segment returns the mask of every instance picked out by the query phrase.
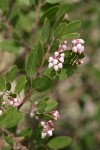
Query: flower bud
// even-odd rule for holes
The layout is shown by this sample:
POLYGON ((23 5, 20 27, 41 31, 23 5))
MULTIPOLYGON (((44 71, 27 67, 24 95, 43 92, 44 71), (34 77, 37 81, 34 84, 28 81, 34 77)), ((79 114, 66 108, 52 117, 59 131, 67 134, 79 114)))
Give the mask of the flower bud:
POLYGON ((19 101, 17 100, 19 99, 15 98, 12 100, 16 103, 19 101))
POLYGON ((41 135, 42 139, 46 137, 48 135, 45 133, 43 131, 41 135))
POLYGON ((49 68, 53 67, 53 63, 49 63, 48 68, 49 68))
POLYGON ((44 126, 45 124, 45 122, 43 121, 41 121, 41 125, 44 126))
POLYGON ((5 105, 7 103, 4 101, 2 101, 2 105, 5 105))
POLYGON ((52 130, 48 130, 48 135, 51 136, 52 136, 53 132, 52 134, 52 130))
POLYGON ((12 106, 14 104, 13 101, 10 101, 10 105, 12 106))
POLYGON ((67 44, 67 40, 64 40, 63 43, 66 44, 67 44))
POLYGON ((62 63, 60 63, 59 62, 58 67, 62 69, 63 67, 62 63))
POLYGON ((72 44, 75 44, 73 45, 77 44, 77 40, 75 38, 73 41, 72 39, 72 44))
POLYGON ((72 51, 76 53, 77 53, 77 47, 75 45, 73 48, 72 46, 72 51))
POLYGON ((62 56, 61 58, 60 56, 59 61, 63 63, 64 62, 64 58, 62 56))
POLYGON ((53 63, 54 65, 58 64, 58 60, 56 59, 54 59, 53 63))
POLYGON ((53 57, 49 57, 49 62, 53 62, 53 57))
POLYGON ((63 53, 61 53, 60 56, 63 57, 66 55, 63 53))
POLYGON ((54 53, 55 57, 59 56, 59 52, 55 51, 57 52, 54 53))
POLYGON ((84 44, 86 42, 82 39, 78 39, 81 44, 84 44))
POLYGON ((54 67, 55 71, 58 71, 59 68, 58 65, 55 65, 54 67))
POLYGON ((77 49, 80 50, 82 49, 82 45, 81 44, 77 44, 77 49))
POLYGON ((30 114, 31 119, 32 118, 34 117, 34 113, 32 111, 30 114))
POLYGON ((67 50, 67 46, 66 45, 62 45, 62 49, 65 50, 67 50))

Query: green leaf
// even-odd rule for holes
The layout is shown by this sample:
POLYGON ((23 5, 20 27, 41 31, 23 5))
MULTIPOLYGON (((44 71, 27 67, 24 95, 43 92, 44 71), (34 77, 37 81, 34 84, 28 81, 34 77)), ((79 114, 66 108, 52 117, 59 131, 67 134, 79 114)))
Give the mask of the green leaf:
POLYGON ((44 54, 43 48, 41 42, 39 42, 38 45, 38 62, 39 64, 37 65, 41 65, 44 54))
POLYGON ((63 36, 63 38, 72 39, 81 37, 80 36, 80 34, 76 33, 69 33, 71 34, 67 34, 63 36))
POLYGON ((62 0, 46 0, 48 3, 53 4, 58 3, 62 0))
POLYGON ((59 80, 62 80, 66 78, 67 76, 67 69, 61 69, 60 73, 58 74, 59 78, 59 80))
POLYGON ((4 80, 3 76, 0 75, 0 91, 3 92, 6 90, 6 86, 5 79, 4 80))
POLYGON ((53 33, 54 37, 58 38, 63 36, 65 32, 67 25, 67 23, 63 22, 65 23, 62 23, 55 29, 53 33))
POLYGON ((10 91, 11 89, 11 83, 9 82, 7 82, 6 85, 7 90, 10 91))
POLYGON ((44 112, 47 105, 45 101, 43 100, 39 102, 36 107, 37 107, 38 111, 38 112, 43 113, 44 112))
POLYGON ((45 91, 49 89, 52 83, 52 81, 51 77, 47 75, 43 75, 42 77, 38 77, 32 81, 32 85, 33 89, 40 92, 45 91))
POLYGON ((7 81, 9 82, 13 82, 14 78, 15 79, 17 72, 17 66, 15 64, 9 72, 7 76, 7 81))
POLYGON ((46 18, 45 18, 42 30, 41 37, 42 40, 45 44, 47 41, 49 36, 50 30, 50 21, 46 18))
POLYGON ((56 29, 59 24, 60 24, 64 17, 65 13, 64 11, 55 22, 52 28, 54 31, 56 29))
POLYGON ((19 47, 17 47, 14 40, 10 40, 8 39, 6 40, 2 40, 4 41, 0 42, 0 46, 2 50, 15 53, 18 53, 19 49, 19 47))
POLYGON ((27 128, 23 130, 17 135, 23 137, 24 137, 25 140, 28 140, 31 136, 33 132, 32 129, 28 128, 27 128))
POLYGON ((36 71, 37 61, 38 57, 37 59, 38 53, 38 49, 37 45, 34 45, 34 47, 29 54, 27 59, 26 62, 25 68, 27 75, 32 76, 33 76, 36 71))
POLYGON ((37 114, 38 117, 45 120, 53 120, 54 119, 52 115, 46 114, 37 114))
POLYGON ((71 138, 66 136, 59 136, 57 137, 56 137, 50 140, 47 144, 49 148, 54 149, 61 149, 67 147, 71 142, 71 138))
POLYGON ((77 69, 77 65, 75 64, 73 65, 71 65, 67 67, 67 73, 68 77, 75 73, 75 72, 77 69))
POLYGON ((79 54, 78 52, 77 56, 79 59, 83 59, 85 56, 83 53, 79 54))
POLYGON ((71 32, 76 32, 76 30, 80 27, 81 23, 81 21, 79 20, 75 21, 74 21, 68 24, 67 25, 66 33, 64 34, 73 33, 71 32))
POLYGON ((0 126, 6 128, 11 128, 17 125, 18 125, 19 121, 22 119, 23 115, 22 113, 18 112, 16 108, 10 108, 10 109, 5 111, 1 117, 0 115, 0 126))
POLYGON ((52 100, 53 101, 48 101, 47 104, 47 106, 45 110, 48 111, 50 111, 55 108, 58 104, 57 102, 52 100))
POLYGON ((58 10, 59 7, 58 6, 54 6, 54 7, 48 9, 44 14, 41 19, 41 21, 44 21, 46 17, 47 18, 51 20, 55 15, 58 10))
POLYGON ((27 81, 25 76, 20 76, 17 81, 15 88, 15 93, 17 94, 21 92, 24 88, 27 81))

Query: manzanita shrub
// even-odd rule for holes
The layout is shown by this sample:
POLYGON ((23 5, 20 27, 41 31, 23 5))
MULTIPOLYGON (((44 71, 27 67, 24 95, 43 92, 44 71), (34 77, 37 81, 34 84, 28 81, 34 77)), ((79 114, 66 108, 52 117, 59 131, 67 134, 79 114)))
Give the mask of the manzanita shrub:
MULTIPOLYGON (((58 102, 55 100, 50 100, 49 92, 45 92, 55 86, 55 81, 63 80, 69 77, 74 74, 80 64, 84 62, 82 60, 84 57, 84 40, 81 38, 79 33, 77 33, 77 29, 80 27, 81 23, 79 20, 68 22, 65 17, 66 12, 60 11, 59 2, 58 0, 48 0, 44 1, 38 0, 39 1, 30 0, 32 6, 36 8, 36 13, 38 13, 37 11, 45 5, 50 4, 55 5, 50 8, 43 14, 42 13, 41 22, 43 25, 41 32, 41 36, 39 36, 37 41, 33 45, 29 53, 26 58, 25 63, 24 69, 26 73, 18 75, 18 69, 17 65, 12 66, 8 73, 0 75, 0 93, 1 91, 0 98, 0 128, 2 132, 1 134, 4 138, 4 139, 8 144, 8 149, 22 149, 20 150, 32 149, 32 148, 40 150, 51 149, 61 149, 68 146, 71 142, 71 138, 65 135, 61 136, 61 135, 51 138, 49 138, 53 136, 55 127, 54 121, 60 119, 60 115, 57 109, 58 102), (29 101, 30 103, 29 109, 27 112, 27 115, 36 122, 36 126, 34 130, 30 128, 25 129, 19 132, 15 135, 9 131, 12 129, 16 131, 16 126, 26 113, 26 112, 21 112, 21 107, 29 101), (34 97, 34 93, 37 93, 41 97, 34 97), (23 90, 24 92, 23 98, 20 96, 23 90), (12 86, 16 80, 15 87, 12 86), (46 94, 41 96, 42 92, 46 94), (51 19, 54 17, 55 19, 51 19)), ((1 4, 0 4, 3 17, 7 19, 5 16, 7 16, 4 5, 5 2, 2 0, 1 4)), ((0 44, 3 50, 5 44, 4 41, 0 44)), ((12 8, 13 2, 11 0, 10 4, 12 8)), ((9 9, 8 15, 12 13, 9 9)), ((10 24, 15 21, 10 20, 10 24)), ((17 39, 19 41, 21 40, 18 36, 17 39)), ((35 34, 36 28, 32 34, 35 34)), ((9 44, 9 40, 5 42, 9 44)), ((4 144, 1 148, 5 147, 4 144)), ((38 21, 37 25, 40 23, 38 21)), ((8 24, 12 26, 14 25, 8 24)))

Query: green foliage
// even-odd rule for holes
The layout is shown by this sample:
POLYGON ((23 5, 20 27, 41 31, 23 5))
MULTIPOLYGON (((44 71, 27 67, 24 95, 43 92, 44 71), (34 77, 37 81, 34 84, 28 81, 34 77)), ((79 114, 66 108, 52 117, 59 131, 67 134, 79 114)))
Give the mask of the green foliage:
POLYGON ((63 36, 66 30, 67 24, 68 23, 63 22, 65 23, 62 23, 59 25, 57 27, 54 31, 53 33, 54 37, 59 38, 63 36))
POLYGON ((45 44, 47 41, 49 36, 50 30, 50 21, 46 18, 45 18, 42 30, 41 37, 42 40, 45 44))
POLYGON ((51 77, 47 75, 43 75, 42 77, 38 77, 35 79, 33 79, 32 84, 33 89, 40 92, 48 90, 51 86, 52 82, 52 81, 51 77))
POLYGON ((66 33, 69 33, 76 32, 76 30, 80 27, 81 23, 80 20, 76 20, 78 21, 74 21, 68 24, 67 27, 66 33))
POLYGON ((39 42, 38 45, 38 61, 39 67, 41 64, 44 56, 44 52, 43 47, 41 42, 39 42))
POLYGON ((17 125, 22 118, 23 116, 23 114, 18 112, 16 108, 9 108, 7 111, 6 110, 2 116, 0 116, 0 126, 6 128, 11 128, 17 125))
POLYGON ((15 93, 18 94, 23 90, 27 81, 26 78, 26 76, 20 76, 17 80, 16 86, 15 89, 15 93))
POLYGON ((45 18, 52 19, 57 12, 58 10, 58 6, 54 6, 54 7, 49 8, 43 15, 41 19, 41 21, 44 21, 45 18))
POLYGON ((38 57, 37 59, 38 53, 38 52, 37 48, 38 50, 37 45, 34 45, 33 49, 31 51, 28 56, 26 63, 25 68, 27 75, 31 76, 32 77, 36 71, 37 61, 38 57))
POLYGON ((40 101, 37 105, 37 109, 39 113, 43 113, 44 112, 47 105, 45 101, 44 100, 40 101))
MULTIPOLYGON (((57 72, 52 68, 47 68, 48 64, 48 58, 54 54, 54 52, 58 50, 61 43, 65 38, 71 45, 71 40, 75 38, 79 38, 80 34, 77 31, 81 24, 80 20, 74 21, 70 21, 79 17, 78 16, 79 12, 75 14, 75 18, 69 13, 75 10, 74 8, 80 8, 85 2, 81 2, 76 5, 73 1, 57 0, 16 0, 12 1, 6 0, 0 0, 0 15, 1 19, 0 26, 0 50, 5 51, 12 53, 16 57, 14 61, 14 65, 8 73, 4 73, 4 78, 2 74, 0 77, 0 92, 4 92, 0 96, 0 108, 1 114, 3 110, 3 114, 0 117, 0 140, 3 136, 5 142, 8 144, 8 147, 5 146, 1 149, 10 149, 14 146, 13 139, 4 131, 2 129, 6 128, 6 130, 12 133, 15 139, 18 135, 18 138, 23 137, 22 141, 17 144, 25 145, 29 149, 39 150, 54 149, 62 149, 67 147, 71 143, 71 139, 65 136, 61 136, 55 137, 56 135, 55 133, 53 138, 49 140, 49 136, 42 140, 41 137, 42 127, 38 128, 39 120, 35 120, 35 116, 42 120, 46 121, 50 120, 54 120, 53 116, 51 115, 51 111, 57 108, 58 102, 55 100, 49 100, 48 96, 54 95, 60 101, 65 99, 63 98, 66 94, 66 88, 63 96, 61 91, 57 93, 52 93, 52 83, 54 82, 53 87, 53 91, 58 84, 58 80, 63 80, 69 77, 75 73, 77 69, 77 64, 79 59, 79 61, 85 57, 85 54, 73 53, 71 49, 65 52, 65 60, 63 64, 63 68, 57 72), (25 117, 28 124, 33 129, 26 128, 18 134, 16 130, 18 125, 18 131, 20 128, 19 123, 21 119, 25 120, 23 114, 19 112, 21 107, 20 103, 17 108, 11 108, 14 106, 8 106, 10 99, 16 98, 20 98, 21 92, 24 89, 24 93, 21 104, 23 106, 26 101, 29 101, 30 107, 28 111, 24 110, 27 115, 25 117), (17 70, 19 76, 15 85, 15 90, 13 90, 13 82, 16 78, 17 74, 17 70), (29 119, 29 113, 31 117, 31 111, 33 112, 34 118, 29 119), (3 99, 8 105, 2 105, 3 99), (51 93, 45 91, 51 89, 51 93), (39 103, 35 105, 34 101, 39 103)), ((89 127, 83 128, 82 126, 83 131, 77 130, 76 125, 77 124, 73 124, 73 120, 70 121, 70 117, 67 119, 61 120, 63 125, 63 132, 67 125, 67 128, 71 129, 71 133, 73 133, 73 137, 76 137, 76 140, 83 136, 82 142, 80 141, 75 148, 73 148, 75 143, 70 145, 70 149, 76 150, 82 150, 82 146, 86 149, 90 150, 92 147, 93 139, 92 137, 87 131, 89 127), (84 131, 87 132, 86 136, 82 135, 84 131)), ((78 92, 82 91, 81 87, 84 83, 88 82, 88 87, 85 89, 90 97, 90 90, 94 90, 92 93, 95 99, 94 93, 96 93, 89 81, 86 80, 87 76, 84 78, 82 73, 82 78, 78 86, 75 82, 75 87, 79 86, 78 92)), ((91 73, 99 82, 99 77, 100 71, 92 67, 88 66, 88 74, 91 73)), ((57 135, 63 134, 59 127, 60 122, 57 127, 57 135)), ((86 30, 90 25, 88 16, 87 19, 87 24, 82 26, 84 26, 86 30)), ((80 104, 81 105, 79 100, 84 97, 81 94, 81 98, 78 96, 77 108, 80 104)), ((89 17, 89 12, 92 15, 93 9, 92 7, 89 11, 85 12, 89 17)), ((82 102, 83 106, 83 110, 85 110, 85 104, 84 99, 82 102)), ((81 120, 87 125, 87 117, 86 120, 81 120)), ((69 87, 69 85, 65 83, 65 87, 69 87)), ((81 17, 84 23, 84 18, 82 15, 81 17)), ((98 120, 100 120, 98 113, 97 114, 98 120)), ((70 92, 68 92, 68 100, 69 98, 70 92)), ((81 127, 80 122, 78 127, 82 128, 81 127)), ((66 113, 64 114, 66 116, 67 110, 66 108, 66 113)), ((90 38, 88 35, 88 40, 90 38)), ((79 110, 82 111, 80 107, 79 110)), ((84 118, 85 115, 81 117, 84 118)))
POLYGON ((0 75, 0 91, 2 92, 6 90, 6 85, 4 77, 0 75))
POLYGON ((64 18, 65 12, 63 12, 58 18, 55 22, 52 28, 54 31, 56 29, 58 25, 62 22, 63 18, 64 18))
POLYGON ((17 66, 15 64, 9 72, 7 76, 7 79, 5 79, 9 82, 13 82, 14 78, 15 79, 17 72, 17 66))
POLYGON ((50 111, 54 109, 58 104, 57 102, 52 100, 53 101, 48 101, 47 103, 47 107, 45 109, 46 111, 50 111))
POLYGON ((59 136, 57 137, 56 137, 50 140, 47 145, 49 146, 47 147, 50 147, 52 149, 59 149, 63 148, 67 146, 71 143, 71 138, 70 138, 66 136, 59 136))

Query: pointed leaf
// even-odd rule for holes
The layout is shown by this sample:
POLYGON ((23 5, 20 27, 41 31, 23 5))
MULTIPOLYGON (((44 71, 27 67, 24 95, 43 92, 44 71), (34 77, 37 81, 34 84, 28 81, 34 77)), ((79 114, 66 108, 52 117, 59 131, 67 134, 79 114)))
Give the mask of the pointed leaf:
POLYGON ((59 24, 60 24, 64 17, 65 13, 64 11, 55 22, 52 28, 54 31, 56 29, 59 24))
POLYGON ((38 53, 38 49, 37 45, 34 45, 34 47, 29 54, 26 62, 25 68, 27 75, 32 76, 33 76, 36 71, 37 61, 38 57, 37 59, 38 53))
POLYGON ((67 27, 65 34, 69 33, 76 32, 76 30, 80 27, 81 23, 81 21, 79 20, 75 21, 74 21, 68 24, 67 27))
POLYGON ((38 65, 40 65, 42 61, 44 54, 43 47, 40 41, 38 44, 38 65))
POLYGON ((27 81, 25 76, 20 76, 17 81, 15 89, 15 93, 17 94, 21 92, 24 88, 27 81))
POLYGON ((44 21, 46 17, 47 18, 51 20, 55 15, 58 10, 59 7, 58 6, 54 6, 54 7, 47 9, 47 10, 44 14, 41 19, 41 21, 44 21))
POLYGON ((54 37, 58 38, 63 36, 65 32, 67 25, 67 23, 63 22, 65 23, 62 23, 55 29, 53 33, 54 37))
POLYGON ((50 30, 50 21, 46 18, 45 18, 42 30, 41 37, 42 40, 45 44, 47 41, 49 36, 50 30))
POLYGON ((63 36, 63 38, 72 39, 81 37, 80 36, 80 34, 76 33, 69 33, 71 34, 67 34, 63 36))
POLYGON ((48 111, 50 111, 56 107, 58 103, 57 102, 52 100, 53 101, 48 101, 47 104, 47 106, 45 110, 48 111))
POLYGON ((9 82, 13 82, 14 78, 15 79, 17 72, 17 66, 15 64, 9 72, 7 76, 7 81, 9 82))

